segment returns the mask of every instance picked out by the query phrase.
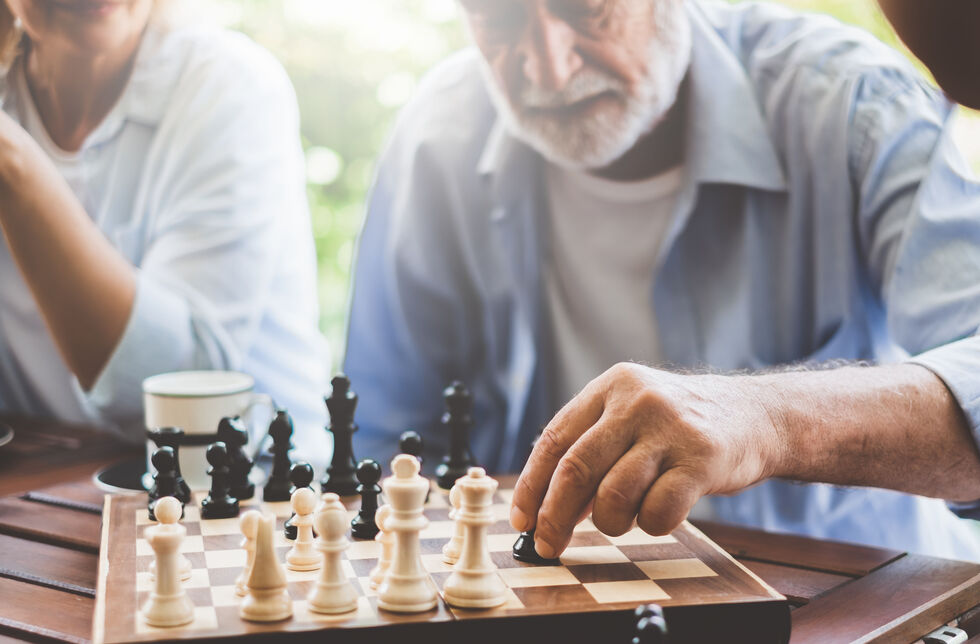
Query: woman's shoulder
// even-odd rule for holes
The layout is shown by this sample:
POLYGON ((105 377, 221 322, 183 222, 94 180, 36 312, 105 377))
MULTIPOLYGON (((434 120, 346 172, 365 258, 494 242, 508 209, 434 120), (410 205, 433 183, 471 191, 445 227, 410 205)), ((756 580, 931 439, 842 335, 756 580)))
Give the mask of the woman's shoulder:
POLYGON ((281 64, 266 50, 242 33, 198 24, 154 25, 147 31, 134 74, 134 80, 162 92, 173 101, 194 97, 218 101, 239 101, 243 98, 272 94, 293 100, 292 86, 281 64))

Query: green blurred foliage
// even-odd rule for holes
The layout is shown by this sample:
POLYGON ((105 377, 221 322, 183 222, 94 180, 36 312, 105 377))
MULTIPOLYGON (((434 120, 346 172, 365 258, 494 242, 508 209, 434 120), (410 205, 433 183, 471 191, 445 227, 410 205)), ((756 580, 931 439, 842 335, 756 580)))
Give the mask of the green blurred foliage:
MULTIPOLYGON (((321 325, 333 349, 335 362, 341 359, 353 251, 374 166, 399 107, 409 99, 418 80, 436 62, 467 43, 456 0, 358 0, 343 3, 332 0, 194 0, 200 19, 243 31, 272 52, 284 64, 295 85, 302 116, 302 132, 307 152, 308 190, 318 253, 321 325)), ((872 0, 782 0, 784 4, 800 10, 829 13, 846 22, 859 25, 893 46, 902 47, 872 0)), ((961 139, 969 157, 980 160, 980 123, 972 117, 961 139)))

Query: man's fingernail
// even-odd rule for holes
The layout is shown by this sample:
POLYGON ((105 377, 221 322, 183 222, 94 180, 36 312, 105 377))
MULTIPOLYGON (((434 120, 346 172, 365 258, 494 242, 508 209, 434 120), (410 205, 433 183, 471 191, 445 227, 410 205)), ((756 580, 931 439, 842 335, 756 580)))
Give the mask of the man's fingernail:
POLYGON ((522 532, 528 529, 528 517, 516 506, 512 506, 510 513, 510 523, 515 530, 522 532))
POLYGON ((544 541, 536 539, 535 542, 535 548, 539 556, 545 559, 553 559, 556 555, 556 551, 550 544, 544 541))

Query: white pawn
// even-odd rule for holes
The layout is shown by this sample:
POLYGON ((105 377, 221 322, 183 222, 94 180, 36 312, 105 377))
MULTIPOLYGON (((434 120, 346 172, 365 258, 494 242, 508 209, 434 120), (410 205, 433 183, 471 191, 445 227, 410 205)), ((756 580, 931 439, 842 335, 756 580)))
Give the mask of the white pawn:
POLYGON ((490 557, 486 534, 488 526, 495 522, 491 506, 493 495, 498 485, 495 480, 487 476, 483 468, 473 467, 468 470, 467 476, 459 479, 456 484, 461 498, 461 509, 457 511, 457 522, 461 522, 465 529, 462 553, 451 574, 445 583, 443 590, 445 600, 453 606, 471 608, 489 608, 503 604, 506 600, 506 587, 490 557))
POLYGON ((385 523, 391 514, 391 506, 384 504, 376 511, 375 520, 380 532, 375 536, 375 540, 379 545, 379 557, 377 565, 371 571, 369 577, 369 585, 372 590, 376 590, 381 583, 390 565, 394 547, 394 534, 386 528, 385 523))
POLYGON ((292 601, 288 593, 285 572, 276 554, 274 541, 275 519, 274 515, 264 515, 259 518, 256 539, 255 559, 246 583, 248 592, 241 603, 239 613, 242 619, 259 622, 270 622, 288 619, 293 614, 292 601))
POLYGON ((310 571, 320 569, 321 557, 314 547, 313 513, 316 508, 317 500, 316 493, 308 487, 300 487, 291 495, 291 503, 294 513, 293 524, 297 529, 297 536, 291 549, 286 554, 286 567, 291 570, 298 571, 310 571))
POLYGON ((242 572, 237 579, 235 589, 237 595, 244 597, 247 593, 247 581, 253 567, 255 559, 257 533, 260 519, 262 515, 258 510, 249 510, 242 515, 240 519, 240 527, 243 535, 243 539, 240 545, 246 552, 246 564, 242 572))
POLYGON ((450 491, 449 496, 450 503, 452 507, 448 516, 454 521, 454 533, 451 539, 444 546, 442 550, 443 557, 443 561, 450 565, 455 565, 460 556, 463 541, 464 529, 463 524, 459 519, 460 509, 461 505, 460 492, 458 484, 454 484, 450 491))
POLYGON ((159 521, 158 525, 145 528, 145 538, 154 552, 156 573, 153 590, 141 611, 144 619, 148 625, 156 627, 172 627, 190 623, 194 618, 194 607, 182 585, 180 578, 180 555, 179 550, 187 530, 178 523, 181 512, 181 502, 173 497, 164 497, 157 501, 155 508, 155 514, 159 521))
POLYGON ((348 612, 357 609, 357 595, 341 566, 341 554, 349 547, 345 534, 349 524, 346 510, 336 494, 328 493, 323 495, 323 502, 317 509, 314 519, 318 535, 315 546, 322 554, 323 561, 318 580, 308 596, 309 610, 319 613, 335 614, 348 612))
POLYGON ((438 594, 434 584, 428 576, 421 562, 419 534, 429 524, 423 513, 423 505, 430 485, 427 480, 419 476, 419 462, 415 457, 407 454, 400 454, 391 462, 393 476, 386 478, 382 484, 385 496, 392 509, 391 516, 384 522, 386 531, 395 533, 395 549, 390 566, 378 588, 378 606, 389 611, 412 613, 428 611, 437 605, 438 594))

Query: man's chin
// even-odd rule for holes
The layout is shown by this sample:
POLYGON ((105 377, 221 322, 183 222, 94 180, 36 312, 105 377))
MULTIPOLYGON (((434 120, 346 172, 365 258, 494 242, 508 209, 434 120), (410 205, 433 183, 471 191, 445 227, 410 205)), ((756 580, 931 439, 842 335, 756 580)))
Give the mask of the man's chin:
POLYGON ((562 122, 537 120, 530 122, 513 118, 511 124, 515 135, 529 145, 551 163, 566 168, 576 170, 594 170, 608 166, 623 156, 634 145, 637 135, 614 130, 607 125, 598 128, 593 125, 569 124, 562 122))

